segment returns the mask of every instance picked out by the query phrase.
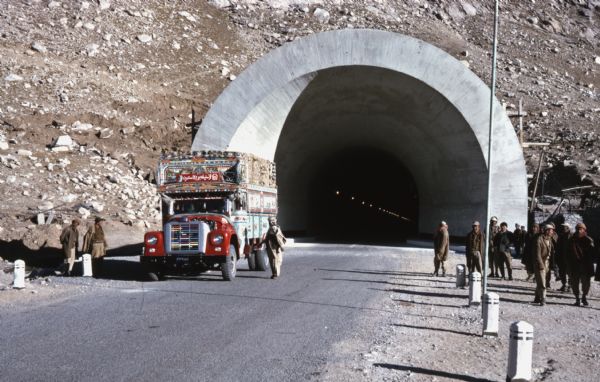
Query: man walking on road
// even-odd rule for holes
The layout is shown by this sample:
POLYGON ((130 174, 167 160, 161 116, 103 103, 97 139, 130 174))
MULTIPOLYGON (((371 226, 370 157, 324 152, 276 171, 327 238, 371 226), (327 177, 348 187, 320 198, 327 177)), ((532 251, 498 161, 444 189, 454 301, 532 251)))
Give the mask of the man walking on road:
POLYGON ((549 271, 551 257, 554 256, 554 242, 552 238, 554 230, 554 225, 548 223, 544 228, 544 233, 538 236, 534 255, 533 264, 536 280, 536 289, 534 303, 538 303, 542 306, 545 305, 546 297, 547 276, 549 271))
POLYGON ((83 246, 83 251, 87 253, 91 253, 93 264, 93 269, 96 274, 100 274, 102 271, 102 265, 104 257, 106 254, 107 245, 105 235, 101 223, 104 219, 96 216, 94 224, 89 228, 84 237, 83 246))
POLYGON ((505 280, 505 265, 506 267, 509 280, 513 280, 512 275, 512 266, 511 262, 512 260, 510 246, 513 243, 512 234, 507 228, 508 226, 506 222, 502 222, 500 226, 500 232, 497 233, 494 239, 494 249, 496 265, 500 268, 501 278, 505 280))
POLYGON ((449 239, 448 226, 446 222, 441 221, 439 227, 435 234, 434 239, 434 269, 433 276, 439 276, 439 271, 440 265, 442 270, 442 276, 445 276, 446 272, 445 265, 445 261, 447 260, 449 248, 449 239))
POLYGON ((266 247, 272 272, 271 279, 275 279, 280 276, 281 271, 281 267, 284 251, 284 247, 286 240, 280 228, 277 224, 275 217, 269 217, 269 223, 270 227, 262 241, 262 243, 266 243, 266 247))
POLYGON ((582 223, 576 224, 576 231, 570 241, 570 249, 568 257, 568 265, 570 272, 570 276, 572 287, 576 300, 575 305, 580 306, 582 302, 584 306, 588 306, 587 295, 590 289, 591 279, 594 275, 594 242, 587 234, 587 227, 582 223), (581 283, 581 288, 582 296, 581 301, 579 295, 581 283))
POLYGON ((78 219, 73 219, 71 225, 65 227, 61 233, 60 237, 60 241, 62 245, 65 262, 67 268, 63 274, 65 276, 71 276, 76 255, 77 250, 79 246, 79 234, 78 227, 80 223, 78 219))
POLYGON ((480 228, 480 224, 478 221, 474 221, 472 225, 472 231, 467 235, 466 242, 466 250, 467 266, 470 274, 475 270, 475 268, 481 275, 482 271, 482 255, 484 252, 485 239, 485 235, 481 232, 480 228))

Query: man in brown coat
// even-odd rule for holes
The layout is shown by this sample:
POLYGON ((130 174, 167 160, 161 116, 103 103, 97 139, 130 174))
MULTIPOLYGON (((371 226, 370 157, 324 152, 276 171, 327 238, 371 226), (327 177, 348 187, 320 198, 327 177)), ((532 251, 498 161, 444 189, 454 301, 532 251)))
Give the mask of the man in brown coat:
POLYGON ((286 239, 277 223, 275 217, 269 217, 269 224, 270 226, 261 243, 266 243, 266 247, 272 274, 271 279, 275 279, 279 277, 281 272, 281 267, 284 251, 284 246, 286 242, 286 239))
POLYGON ((588 306, 587 295, 590 289, 591 279, 594 275, 594 242, 587 234, 587 227, 582 223, 576 224, 576 232, 570 240, 570 250, 567 258, 573 292, 576 298, 575 306, 580 306, 582 302, 584 306, 588 306), (580 286, 581 282, 582 291, 582 299, 579 298, 580 286))
POLYGON ((434 236, 434 269, 433 276, 439 276, 439 271, 440 265, 442 270, 442 276, 445 276, 446 271, 444 262, 447 260, 449 248, 449 239, 448 226, 445 221, 441 221, 439 226, 434 236))
POLYGON ((94 224, 89 228, 84 237, 83 246, 83 251, 87 253, 91 253, 93 264, 93 268, 97 274, 101 273, 103 260, 106 253, 107 245, 105 235, 101 223, 104 219, 96 216, 94 224))
POLYGON ((544 233, 538 236, 534 253, 533 266, 536 279, 536 289, 534 303, 538 303, 542 306, 545 305, 546 295, 547 277, 550 266, 550 260, 554 253, 554 242, 552 238, 554 231, 554 225, 548 223, 544 228, 544 233))
POLYGON ((484 254, 485 239, 485 235, 481 232, 480 228, 480 224, 478 221, 474 221, 472 225, 472 231, 467 235, 466 240, 466 250, 467 266, 470 274, 475 270, 475 268, 481 275, 482 271, 482 254, 484 254))
POLYGON ((62 245, 64 257, 65 257, 65 264, 67 264, 67 268, 63 275, 66 276, 71 276, 72 271, 75 260, 77 250, 79 246, 79 234, 78 227, 80 223, 78 219, 73 219, 70 225, 64 228, 61 233, 60 237, 60 241, 62 245))

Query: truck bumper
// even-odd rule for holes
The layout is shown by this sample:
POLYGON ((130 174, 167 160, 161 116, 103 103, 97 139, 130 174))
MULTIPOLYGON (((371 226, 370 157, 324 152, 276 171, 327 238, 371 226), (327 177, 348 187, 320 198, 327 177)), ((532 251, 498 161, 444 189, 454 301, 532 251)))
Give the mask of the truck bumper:
POLYGON ((188 255, 184 256, 180 255, 173 255, 169 256, 140 256, 140 260, 142 267, 145 271, 159 271, 183 269, 206 269, 214 267, 217 264, 224 263, 228 257, 224 256, 188 255))

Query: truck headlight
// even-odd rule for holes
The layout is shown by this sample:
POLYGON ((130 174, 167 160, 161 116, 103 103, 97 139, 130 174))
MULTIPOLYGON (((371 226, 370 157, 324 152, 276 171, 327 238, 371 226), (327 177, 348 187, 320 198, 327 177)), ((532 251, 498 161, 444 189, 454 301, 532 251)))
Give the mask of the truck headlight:
POLYGON ((158 238, 155 236, 150 236, 146 241, 147 244, 150 245, 154 245, 158 242, 158 238))
POLYGON ((220 245, 223 241, 224 237, 222 234, 215 234, 217 235, 213 235, 211 240, 212 244, 216 245, 220 245))

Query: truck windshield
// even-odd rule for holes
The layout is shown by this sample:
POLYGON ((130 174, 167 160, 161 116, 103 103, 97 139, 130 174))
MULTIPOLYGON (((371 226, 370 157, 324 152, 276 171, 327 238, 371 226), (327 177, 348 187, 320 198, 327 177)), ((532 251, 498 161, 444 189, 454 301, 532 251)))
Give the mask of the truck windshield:
POLYGON ((175 214, 184 213, 211 213, 228 214, 228 204, 226 199, 196 199, 194 200, 180 200, 175 203, 175 214))

